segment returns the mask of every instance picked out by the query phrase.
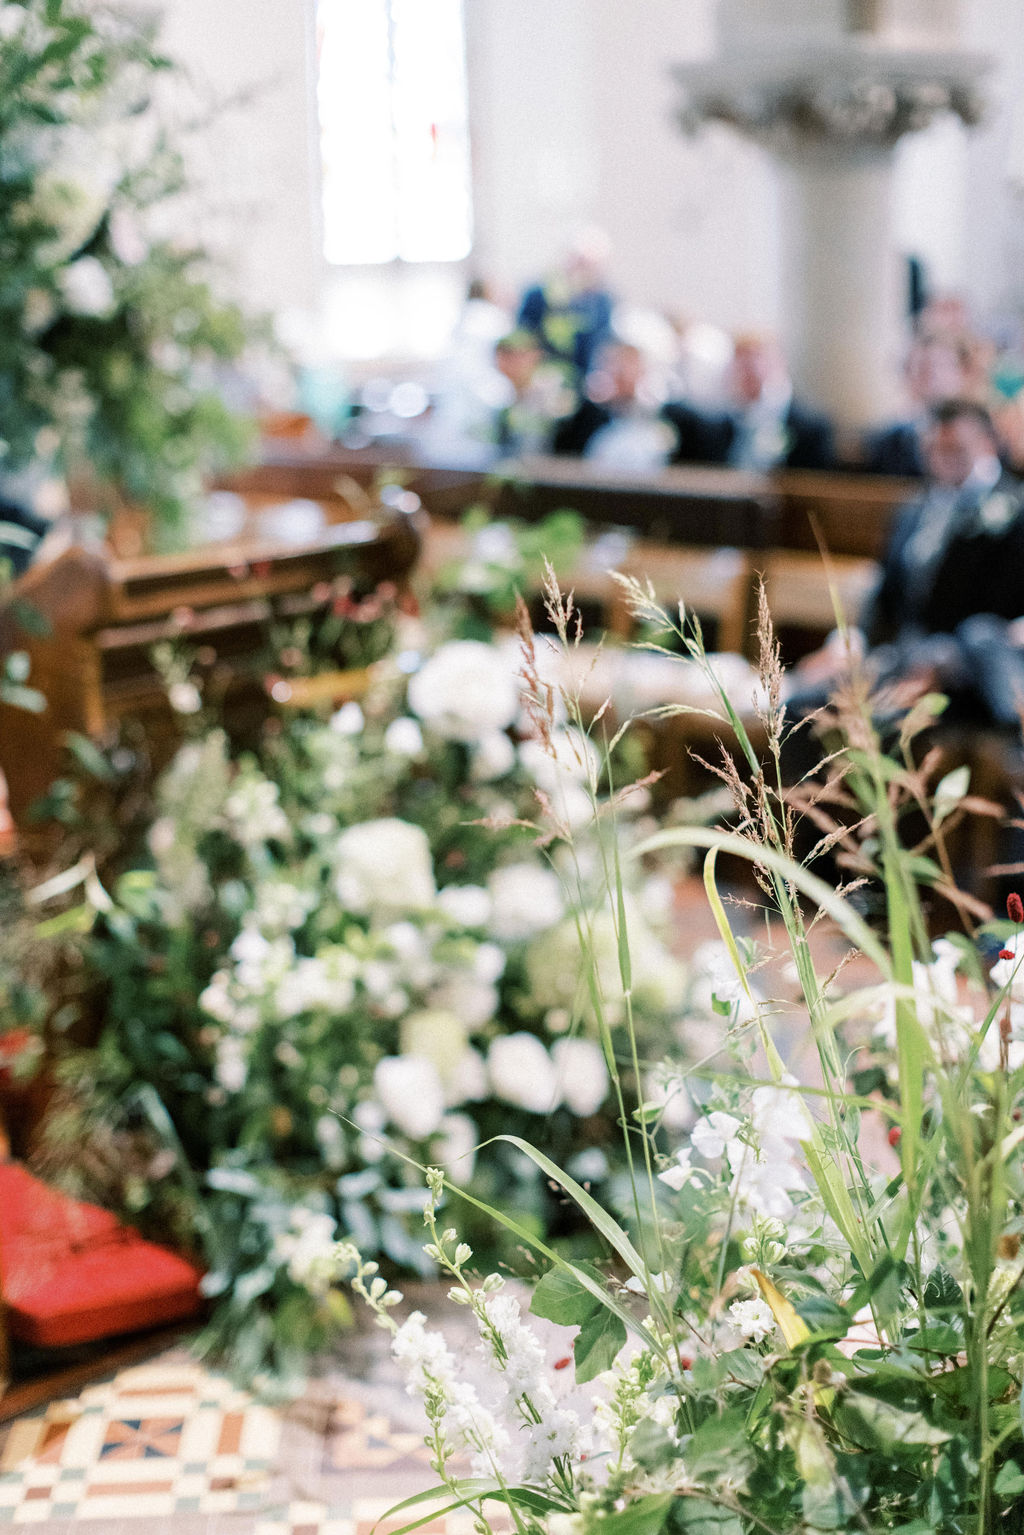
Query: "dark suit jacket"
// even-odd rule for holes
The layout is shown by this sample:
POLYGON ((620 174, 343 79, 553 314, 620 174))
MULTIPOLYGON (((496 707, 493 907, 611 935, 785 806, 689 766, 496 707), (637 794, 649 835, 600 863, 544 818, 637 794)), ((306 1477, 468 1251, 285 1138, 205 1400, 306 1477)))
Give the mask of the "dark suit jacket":
POLYGON ((908 504, 898 515, 889 537, 879 584, 861 620, 871 646, 887 643, 909 629, 926 634, 951 634, 967 619, 984 612, 1006 620, 1024 616, 1024 486, 1005 473, 991 490, 968 490, 961 493, 961 504, 942 549, 931 563, 925 580, 915 579, 910 544, 928 512, 928 493, 908 504))
MULTIPOLYGON (((615 412, 607 405, 584 399, 575 412, 555 424, 552 440, 552 450, 555 454, 581 457, 598 431, 615 419, 615 412)), ((676 424, 670 413, 671 407, 666 406, 659 412, 660 418, 675 428, 676 424)), ((676 446, 670 455, 670 463, 681 463, 676 446)))
MULTIPOLYGON (((737 430, 737 421, 730 412, 710 413, 677 401, 665 407, 665 416, 675 427, 679 436, 679 450, 673 463, 728 464, 737 430)), ((785 424, 788 445, 780 466, 792 469, 827 469, 834 466, 836 459, 833 428, 828 419, 811 411, 794 400, 787 409, 785 424)))
POLYGON ((920 429, 914 421, 894 423, 868 435, 864 445, 864 460, 861 466, 865 472, 900 477, 922 478, 926 473, 920 429))

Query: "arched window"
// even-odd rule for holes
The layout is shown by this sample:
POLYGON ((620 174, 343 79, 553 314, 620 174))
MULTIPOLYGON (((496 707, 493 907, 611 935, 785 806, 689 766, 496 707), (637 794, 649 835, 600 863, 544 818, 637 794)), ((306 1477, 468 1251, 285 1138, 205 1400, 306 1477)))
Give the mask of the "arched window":
POLYGON ((392 262, 456 262, 468 256, 473 235, 462 0, 318 0, 318 101, 322 151, 324 244, 327 261, 340 265, 382 264, 392 262))

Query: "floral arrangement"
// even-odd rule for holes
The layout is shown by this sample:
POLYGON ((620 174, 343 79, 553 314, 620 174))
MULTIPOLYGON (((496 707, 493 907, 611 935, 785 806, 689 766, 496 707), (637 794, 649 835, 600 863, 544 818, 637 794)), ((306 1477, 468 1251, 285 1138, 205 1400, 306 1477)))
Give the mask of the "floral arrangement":
POLYGON ((239 310, 212 297, 207 261, 198 249, 167 237, 159 225, 168 200, 183 188, 182 160, 163 137, 152 102, 156 80, 171 67, 156 49, 151 24, 124 11, 66 0, 6 0, 0 7, 0 90, 5 106, 0 131, 0 214, 5 279, 0 297, 0 394, 3 400, 3 469, 10 472, 37 465, 69 476, 95 478, 156 512, 164 527, 177 526, 204 470, 240 454, 247 430, 224 404, 216 387, 216 368, 242 354, 248 330, 239 310))
MULTIPOLYGON (((506 1207, 492 1207, 490 1218, 532 1245, 549 1265, 529 1296, 478 1264, 459 1228, 468 1201, 441 1165, 425 1173, 426 1250, 480 1334, 477 1358, 458 1357, 418 1311, 397 1321, 401 1297, 352 1242, 338 1248, 338 1266, 389 1334, 410 1393, 422 1401, 437 1485, 389 1516, 403 1530, 460 1507, 486 1532, 493 1522, 556 1535, 829 1531, 984 1532, 1017 1524, 1024 1510, 1023 1102, 1024 1086, 1024 900, 1011 894, 1006 918, 972 930, 977 907, 961 903, 967 930, 933 945, 927 919, 934 891, 954 900, 943 832, 963 808, 968 785, 912 758, 913 715, 886 756, 857 667, 833 717, 825 781, 783 789, 786 721, 777 656, 763 605, 762 716, 771 754, 763 767, 723 693, 719 711, 736 729, 750 774, 725 769, 737 795, 738 828, 664 830, 632 850, 634 858, 669 845, 706 849, 705 886, 733 971, 731 992, 716 987, 717 1045, 702 1061, 676 1068, 695 1118, 687 1135, 666 1128, 661 1104, 644 1098, 622 1115, 634 1193, 626 1213, 611 1210, 546 1149, 507 1135, 589 1220, 605 1251, 598 1262, 581 1262, 535 1239, 506 1207), (748 860, 763 892, 764 933, 785 939, 775 970, 763 945, 735 936, 716 883, 716 860, 723 852, 748 860), (793 856, 796 824, 811 812, 822 836, 813 853, 837 852, 853 881, 836 889, 793 856), (818 933, 824 919, 850 946, 846 962, 822 972, 818 933), (862 918, 852 887, 869 882, 885 909, 880 931, 862 918), (927 816, 926 838, 906 849, 898 833, 906 809, 927 816), (813 1066, 798 1080, 792 1060, 803 1037, 813 1047, 813 1066), (787 984, 799 984, 800 1012, 787 1024, 787 984)), ((619 944, 613 996, 629 991, 634 925, 614 863, 592 914, 611 918, 619 944)), ((589 979, 601 1039, 605 984, 585 919, 577 961, 589 979)), ((678 623, 674 638, 700 663, 700 635, 678 623)), ((656 620, 652 599, 632 588, 638 618, 656 620)))
MULTIPOLYGON (((345 1311, 331 1280, 333 1243, 342 1234, 404 1268, 432 1271, 414 1232, 423 1202, 417 1166, 434 1161, 482 1201, 515 1206, 524 1230, 585 1250, 589 1239, 528 1157, 493 1138, 503 1131, 545 1135, 580 1179, 613 1195, 621 1165, 609 1052, 626 1045, 626 1021, 658 1057, 665 1026, 683 1010, 688 974, 668 949, 673 890, 670 859, 638 869, 622 893, 635 941, 631 985, 619 987, 615 925, 598 921, 591 936, 606 995, 600 1039, 592 1000, 579 983, 577 927, 607 855, 610 817, 617 849, 652 831, 644 788, 623 799, 603 780, 599 756, 575 722, 563 717, 536 739, 520 705, 515 646, 454 639, 422 658, 406 647, 377 667, 370 693, 326 718, 292 715, 267 737, 259 756, 234 753, 221 729, 199 728, 157 783, 146 858, 94 896, 90 964, 103 980, 104 1020, 97 1046, 66 1061, 67 1106, 51 1120, 51 1144, 90 1191, 164 1236, 199 1247, 214 1308, 207 1344, 231 1355, 239 1372, 296 1378, 306 1354, 345 1311), (546 829, 538 834, 538 798, 546 806, 546 829)), ((670 1095, 657 1070, 638 1059, 628 1072, 670 1095)))

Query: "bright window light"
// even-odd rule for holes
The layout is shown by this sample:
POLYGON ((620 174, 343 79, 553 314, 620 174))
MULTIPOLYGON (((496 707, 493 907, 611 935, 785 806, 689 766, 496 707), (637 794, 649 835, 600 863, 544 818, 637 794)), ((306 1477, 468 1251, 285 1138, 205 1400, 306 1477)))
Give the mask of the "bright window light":
POLYGON ((472 235, 468 122, 462 0, 318 0, 318 100, 321 135, 325 253, 329 262, 340 265, 377 265, 392 262, 455 262, 469 255, 472 235))

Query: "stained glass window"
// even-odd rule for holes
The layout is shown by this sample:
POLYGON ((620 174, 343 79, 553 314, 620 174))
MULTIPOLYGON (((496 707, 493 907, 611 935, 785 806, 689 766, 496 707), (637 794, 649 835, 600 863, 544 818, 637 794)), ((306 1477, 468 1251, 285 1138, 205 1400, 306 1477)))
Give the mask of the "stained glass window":
POLYGON ((469 143, 462 0, 318 0, 318 101, 321 136, 325 253, 329 262, 341 265, 459 261, 468 255, 472 238, 469 143))

